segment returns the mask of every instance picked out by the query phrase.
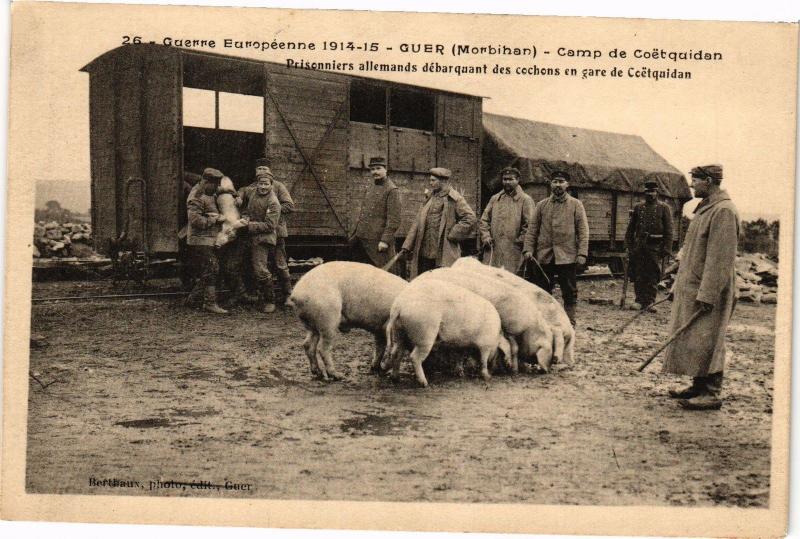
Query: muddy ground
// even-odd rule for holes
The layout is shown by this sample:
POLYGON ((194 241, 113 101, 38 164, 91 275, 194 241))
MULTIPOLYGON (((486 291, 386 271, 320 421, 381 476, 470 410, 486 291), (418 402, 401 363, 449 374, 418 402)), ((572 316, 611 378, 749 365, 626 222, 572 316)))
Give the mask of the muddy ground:
MULTIPOLYGON (((332 384, 312 379, 301 345, 304 332, 290 311, 265 315, 241 308, 224 317, 185 309, 175 298, 33 304, 31 368, 29 395, 27 490, 33 493, 75 493, 247 497, 260 498, 628 505, 729 506, 767 506, 769 501, 770 435, 773 387, 774 306, 739 305, 731 325, 724 408, 717 412, 686 412, 665 396, 667 389, 688 380, 660 374, 659 359, 643 375, 634 371, 643 357, 667 335, 668 306, 637 321, 621 339, 606 343, 608 332, 633 315, 616 307, 589 304, 586 299, 618 297, 620 285, 612 281, 581 281, 576 363, 549 375, 497 375, 487 384, 474 375, 456 379, 443 363, 426 365, 432 387, 420 390, 407 363, 400 384, 367 372, 372 343, 370 335, 357 329, 341 336, 334 357, 346 380, 332 384)), ((34 283, 34 298, 113 291, 109 283, 34 283)), ((174 282, 160 281, 154 287, 174 287, 174 282)))

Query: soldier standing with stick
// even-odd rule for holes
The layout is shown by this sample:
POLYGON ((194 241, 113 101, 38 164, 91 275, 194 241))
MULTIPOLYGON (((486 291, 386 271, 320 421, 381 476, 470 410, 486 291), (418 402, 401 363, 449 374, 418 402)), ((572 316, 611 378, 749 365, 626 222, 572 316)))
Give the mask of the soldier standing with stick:
POLYGON ((692 410, 706 410, 719 409, 722 404, 720 397, 725 359, 725 334, 735 303, 735 261, 740 224, 738 213, 727 192, 720 187, 723 176, 721 165, 709 165, 691 169, 693 195, 701 199, 687 232, 675 285, 670 334, 676 334, 679 329, 684 329, 667 348, 663 371, 668 373, 693 376, 691 387, 669 391, 669 397, 679 399, 681 407, 692 410), (696 317, 698 312, 704 312, 702 316, 696 317))

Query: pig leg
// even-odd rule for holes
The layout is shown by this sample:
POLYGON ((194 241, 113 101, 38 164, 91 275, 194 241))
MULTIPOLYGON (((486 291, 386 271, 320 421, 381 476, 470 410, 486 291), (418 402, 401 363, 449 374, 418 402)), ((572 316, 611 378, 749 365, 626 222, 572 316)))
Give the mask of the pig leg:
POLYGON ((343 378, 335 369, 332 360, 332 356, 331 352, 336 332, 335 328, 334 330, 321 330, 319 341, 317 348, 317 363, 323 373, 323 377, 326 381, 329 375, 333 380, 339 380, 343 378))
POLYGON ((564 358, 565 350, 564 332, 560 327, 552 327, 553 333, 553 364, 557 363, 564 358))
MULTIPOLYGON (((424 343, 417 344, 411 352, 410 355, 410 359, 412 362, 418 382, 424 387, 428 387, 428 383, 421 363, 427 358, 434 344, 432 341, 424 343)), ((396 363, 399 367, 399 362, 396 363)), ((484 362, 484 369, 486 368, 484 362)))
POLYGON ((374 335, 375 339, 375 347, 373 359, 370 368, 370 372, 380 372, 382 360, 386 352, 387 345, 385 333, 379 331, 374 335))
POLYGON ((313 330, 309 330, 303 343, 304 350, 309 360, 310 371, 312 375, 317 376, 322 373, 317 365, 317 349, 319 338, 319 334, 313 330))
POLYGON ((508 335, 507 338, 510 349, 508 355, 504 355, 505 362, 506 366, 510 369, 513 374, 517 374, 519 371, 518 355, 519 351, 519 346, 516 339, 512 336, 508 335))

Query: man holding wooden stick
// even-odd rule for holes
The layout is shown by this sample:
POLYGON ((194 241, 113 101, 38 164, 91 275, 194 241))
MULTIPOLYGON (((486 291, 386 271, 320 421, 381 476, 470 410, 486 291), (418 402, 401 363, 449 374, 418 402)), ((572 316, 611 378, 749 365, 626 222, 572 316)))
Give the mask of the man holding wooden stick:
POLYGON ((736 291, 734 266, 740 225, 738 213, 727 192, 721 189, 722 165, 707 165, 693 168, 691 172, 694 196, 701 199, 687 232, 675 285, 670 334, 674 334, 683 329, 666 350, 663 372, 692 376, 694 382, 686 389, 669 391, 670 397, 678 399, 681 407, 692 410, 717 410, 723 405, 720 397, 725 359, 725 337, 728 323, 734 308, 736 291), (702 316, 696 317, 697 311, 704 312, 702 316))

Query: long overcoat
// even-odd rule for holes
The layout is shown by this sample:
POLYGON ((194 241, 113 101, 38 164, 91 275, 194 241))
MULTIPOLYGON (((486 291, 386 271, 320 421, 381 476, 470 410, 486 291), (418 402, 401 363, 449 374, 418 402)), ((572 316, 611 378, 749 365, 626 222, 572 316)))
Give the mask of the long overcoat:
MULTIPOLYGON (((438 246, 437 267, 450 267, 461 255, 460 242, 472 237, 477 219, 476 215, 462 195, 451 187, 447 195, 438 233, 438 246)), ((412 257, 409 278, 413 279, 418 275, 419 257, 428 211, 432 203, 432 196, 422 207, 411 226, 402 247, 412 252, 412 257)))
POLYGON ((720 191, 705 199, 695 210, 695 216, 688 229, 682 253, 674 291, 675 295, 672 310, 670 335, 686 323, 698 309, 695 300, 713 304, 713 310, 703 315, 667 348, 663 372, 697 377, 724 371, 726 330, 736 302, 735 260, 740 224, 738 213, 727 192, 720 191))
POLYGON ((532 219, 535 205, 530 196, 517 186, 516 191, 510 197, 504 190, 491 197, 482 215, 479 225, 482 242, 492 238, 493 244, 491 259, 491 265, 495 267, 502 267, 515 274, 519 268, 522 255, 522 248, 527 229, 532 219))

